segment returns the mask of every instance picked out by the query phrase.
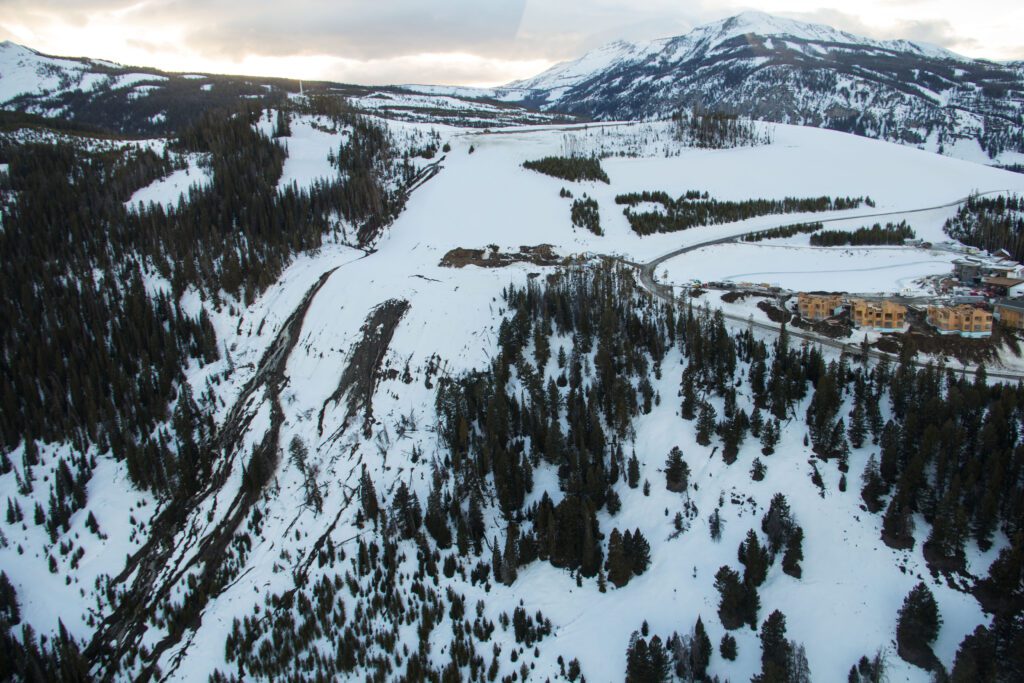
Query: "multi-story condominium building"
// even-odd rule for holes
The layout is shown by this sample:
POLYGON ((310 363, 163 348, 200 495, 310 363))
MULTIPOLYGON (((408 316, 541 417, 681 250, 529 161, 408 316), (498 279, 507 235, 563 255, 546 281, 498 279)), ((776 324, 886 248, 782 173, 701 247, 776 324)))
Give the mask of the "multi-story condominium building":
POLYGON ((940 334, 958 334, 963 337, 977 338, 990 336, 992 331, 993 317, 991 312, 965 304, 957 306, 929 306, 927 310, 928 322, 935 327, 940 334))
POLYGON ((906 322, 907 307, 903 305, 889 301, 868 301, 860 299, 854 299, 850 301, 851 311, 851 317, 854 323, 858 327, 872 328, 878 330, 893 330, 902 329, 906 322))
POLYGON ((798 309, 801 317, 808 320, 822 320, 830 317, 838 313, 841 309, 843 304, 842 297, 838 295, 817 295, 813 294, 799 293, 797 298, 798 300, 798 309))

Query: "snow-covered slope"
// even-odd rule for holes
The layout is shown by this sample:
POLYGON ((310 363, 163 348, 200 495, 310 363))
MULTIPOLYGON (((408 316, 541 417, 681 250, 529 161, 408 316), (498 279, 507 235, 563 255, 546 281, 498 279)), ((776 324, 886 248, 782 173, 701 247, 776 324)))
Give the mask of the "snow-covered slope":
POLYGON ((1024 80, 1018 67, 964 57, 936 46, 903 40, 874 40, 820 25, 794 21, 757 12, 749 12, 699 27, 685 35, 640 43, 615 42, 572 61, 560 64, 533 78, 514 82, 496 90, 494 95, 544 109, 612 120, 667 116, 681 108, 721 110, 767 120, 832 128, 961 156, 978 157, 981 151, 993 158, 1024 152, 1024 132, 1020 117, 1024 107, 1024 80))
MULTIPOLYGON (((889 653, 889 680, 923 682, 930 676, 893 655, 896 610, 911 586, 923 579, 934 593, 945 621, 934 649, 947 668, 965 634, 987 620, 973 596, 931 577, 920 550, 926 524, 919 520, 917 550, 893 551, 878 542, 882 516, 862 511, 857 482, 874 447, 853 449, 846 492, 834 463, 821 465, 824 489, 818 492, 799 420, 786 430, 762 482, 752 482, 748 472, 759 445, 748 439, 733 466, 696 442, 693 423, 679 419, 677 395, 685 358, 673 347, 651 379, 659 404, 637 420, 626 450, 634 449, 651 493, 617 482, 622 511, 597 516, 604 535, 613 527, 641 530, 651 544, 652 567, 623 588, 600 592, 597 582, 538 561, 525 567, 511 586, 444 573, 428 579, 419 570, 417 541, 401 541, 393 575, 358 572, 359 545, 381 539, 359 512, 359 477, 370 476, 385 506, 403 482, 423 502, 449 455, 437 431, 437 386, 445 380, 488 367, 498 352, 506 286, 522 286, 552 269, 527 263, 498 268, 440 266, 444 254, 458 247, 516 252, 523 245, 550 244, 558 254, 614 254, 639 262, 691 243, 811 217, 769 217, 642 238, 631 231, 613 196, 629 191, 660 190, 676 195, 697 187, 723 199, 827 195, 872 196, 879 211, 907 211, 942 204, 977 190, 1024 190, 1024 176, 833 131, 776 125, 771 145, 727 150, 680 149, 670 156, 619 157, 603 161, 611 183, 571 183, 525 170, 522 161, 561 153, 573 135, 615 145, 638 136, 670 138, 668 124, 484 132, 392 122, 400 140, 437 132, 450 146, 438 175, 413 193, 404 212, 368 254, 335 244, 299 258, 248 308, 235 301, 216 307, 191 290, 180 303, 192 315, 206 307, 226 355, 222 360, 186 370, 195 393, 214 394, 218 424, 229 420, 236 401, 253 417, 227 456, 234 465, 220 487, 190 514, 170 556, 153 577, 154 586, 168 585, 168 605, 198 598, 200 541, 245 499, 244 458, 270 434, 281 457, 234 541, 228 578, 194 619, 178 620, 174 608, 143 624, 139 642, 150 649, 179 625, 186 635, 157 658, 166 680, 205 680, 216 670, 231 674, 235 619, 263 625, 311 616, 305 594, 333 581, 344 612, 333 631, 309 630, 304 643, 322 658, 334 659, 347 628, 367 638, 395 634, 364 650, 369 658, 423 649, 435 667, 450 661, 449 638, 464 624, 445 608, 429 631, 416 631, 425 589, 465 597, 466 621, 480 617, 498 625, 520 605, 551 620, 552 632, 533 647, 522 647, 510 625, 480 638, 475 652, 503 678, 526 670, 530 680, 559 679, 560 662, 578 658, 589 681, 622 680, 628 636, 646 620, 654 634, 687 633, 699 615, 716 645, 725 631, 716 616, 715 569, 735 564, 737 544, 760 520, 775 493, 785 492, 806 535, 802 580, 773 567, 761 591, 762 616, 781 608, 789 620, 789 637, 805 645, 814 680, 844 680, 851 663, 880 649, 889 653), (376 312, 393 300, 409 303, 377 357, 382 363, 371 392, 372 420, 351 422, 334 394, 376 312), (692 469, 694 517, 687 532, 673 539, 673 516, 685 499, 666 490, 661 469, 671 447, 681 447, 692 469), (298 324, 277 388, 245 394, 283 330, 298 324), (409 622, 389 624, 366 616, 373 598, 359 592, 387 580, 409 610, 409 622), (598 200, 604 235, 573 228, 565 187, 598 200), (707 520, 717 508, 725 525, 720 543, 709 540, 707 520), (287 453, 294 437, 309 446, 304 463, 287 453), (319 506, 309 504, 310 476, 322 499, 319 506)), ((89 485, 89 506, 73 515, 70 531, 51 543, 35 524, 6 524, 0 562, 18 591, 24 619, 41 632, 54 633, 59 618, 75 638, 89 639, 111 608, 107 581, 141 545, 161 507, 151 495, 130 491, 123 463, 103 461, 89 485), (72 541, 84 554, 76 559, 47 550, 72 541), (85 528, 90 512, 97 519, 103 538, 85 528)), ((313 119, 293 120, 284 182, 308 183, 330 169, 325 163, 345 132, 325 130, 313 119)), ((739 656, 734 662, 712 654, 710 671, 724 679, 747 680, 760 668, 760 646, 754 630, 738 629, 739 656)), ((0 476, 0 500, 14 499, 29 516, 36 499, 45 505, 46 485, 25 494, 12 473, 0 476)), ((560 499, 557 467, 542 462, 534 472, 528 505, 546 493, 560 499)), ((968 543, 970 571, 982 575, 1006 539, 999 533, 987 554, 968 543)), ((57 453, 74 451, 66 444, 45 446, 36 477, 51 476, 57 453)), ((503 534, 507 522, 491 502, 484 508, 488 534, 503 534)), ((282 651, 269 633, 243 646, 249 652, 282 651)), ((769 269, 770 255, 735 265, 732 273, 769 269)), ((289 673, 246 671, 246 679, 274 680, 289 673)), ((553 336, 553 351, 573 349, 572 336, 553 336)), ((177 196, 166 183, 152 191, 155 201, 177 196)), ((455 550, 438 550, 424 540, 440 566, 455 550)), ((925 233, 954 207, 927 215, 925 233)), ((560 372, 553 358, 543 372, 553 382, 560 372)), ((297 675, 306 659, 287 657, 297 675)), ((134 663, 114 677, 133 678, 134 663)), ((373 661, 359 663, 359 679, 373 661)))
POLYGON ((345 97, 358 108, 396 119, 485 127, 525 123, 534 124, 574 120, 571 116, 527 110, 513 103, 490 100, 488 91, 470 89, 457 93, 432 93, 428 86, 405 89, 390 87, 378 88, 272 78, 168 73, 149 68, 127 67, 102 60, 48 56, 9 41, 0 42, 0 108, 133 135, 164 135, 179 131, 195 121, 204 110, 237 108, 241 102, 274 106, 288 98, 325 93, 335 97, 345 97))

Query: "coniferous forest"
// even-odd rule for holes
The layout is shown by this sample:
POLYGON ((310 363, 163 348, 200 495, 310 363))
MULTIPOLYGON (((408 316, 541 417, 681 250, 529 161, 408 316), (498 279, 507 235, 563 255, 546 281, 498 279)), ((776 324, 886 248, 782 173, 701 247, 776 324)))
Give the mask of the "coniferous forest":
POLYGON ((1024 199, 1018 195, 1008 195, 1000 194, 993 197, 973 196, 958 210, 957 214, 946 222, 944 230, 951 237, 970 245, 993 252, 1005 248, 1016 261, 1024 260, 1024 199))
POLYGON ((764 215, 809 212, 836 211, 856 208, 864 204, 871 206, 875 203, 868 197, 821 197, 807 198, 787 197, 781 200, 752 199, 743 201, 727 201, 710 198, 707 192, 692 190, 675 200, 663 192, 630 193, 616 196, 615 203, 626 206, 624 213, 633 230, 640 236, 685 230, 693 227, 733 222, 764 215), (662 209, 654 211, 634 211, 635 207, 643 203, 658 203, 662 209))
POLYGON ((0 282, 4 321, 0 430, 7 449, 27 438, 109 445, 116 457, 127 459, 134 483, 172 493, 200 474, 206 465, 185 456, 196 433, 203 434, 211 426, 193 422, 198 414, 194 402, 203 398, 179 394, 181 366, 188 361, 210 362, 222 354, 208 319, 185 315, 176 301, 191 287, 217 300, 224 293, 246 304, 275 280, 292 254, 318 247, 337 226, 332 223, 333 212, 355 227, 359 243, 366 243, 401 208, 401 196, 386 185, 395 157, 384 129, 348 112, 334 114, 354 131, 339 154, 340 178, 309 191, 276 190, 285 154, 274 140, 260 135, 251 125, 261 109, 209 114, 173 141, 163 155, 129 147, 97 151, 71 145, 4 145, 0 157, 10 168, 3 191, 17 200, 5 204, 0 249, 7 267, 0 282), (193 190, 188 200, 166 211, 158 204, 132 211, 123 206, 135 190, 172 170, 177 152, 207 155, 214 176, 210 187, 193 190), (174 435, 156 429, 169 415, 173 403, 183 430, 174 435), (147 288, 162 282, 169 286, 155 297, 147 296, 147 288))
MULTIPOLYGON (((542 648, 562 647, 558 608, 532 609, 526 599, 540 571, 590 598, 623 597, 664 577, 668 544, 699 540, 728 551, 698 578, 696 564, 668 569, 711 588, 702 610, 671 623, 642 614, 617 646, 626 667, 607 676, 632 681, 717 681, 728 661, 757 662, 754 681, 805 683, 832 674, 812 670, 796 611, 778 603, 772 584, 814 585, 824 536, 800 504, 808 498, 848 506, 879 547, 924 569, 891 606, 890 655, 952 682, 1024 679, 1024 385, 990 382, 983 365, 971 373, 920 361, 910 341, 880 362, 798 342, 783 325, 777 335, 732 322, 699 298, 655 296, 641 284, 636 265, 619 258, 565 258, 564 265, 466 271, 479 280, 487 315, 472 338, 485 352, 459 367, 432 356, 423 368, 388 347, 404 315, 430 299, 388 299, 370 309, 357 341, 347 333, 320 347, 303 322, 314 298, 340 264, 329 262, 242 376, 236 403, 226 404, 217 388, 234 372, 231 346, 217 336, 220 311, 248 311, 299 256, 341 242, 369 256, 427 171, 474 146, 454 150, 435 130, 400 144, 384 122, 358 114, 337 100, 310 96, 271 112, 256 105, 206 113, 161 145, 114 139, 88 143, 65 127, 47 144, 3 136, 0 151, 0 249, 7 267, 0 279, 0 474, 17 487, 2 503, 6 528, 39 532, 43 566, 70 585, 92 539, 108 539, 93 496, 104 464, 117 463, 132 510, 125 562, 81 588, 91 635, 84 641, 60 624, 38 636, 13 581, 0 567, 0 680, 162 679, 208 618, 202 648, 217 655, 208 680, 531 681, 542 648), (280 182, 299 126, 331 128, 330 176, 301 187, 280 182), (334 393, 320 406, 307 406, 284 369, 297 346, 319 381, 325 354, 348 359, 334 393), (941 650, 946 589, 977 604, 986 616, 962 641, 953 660, 941 650), (176 204, 129 204, 138 189, 197 166, 207 179, 176 204), (711 467, 740 478, 740 485, 709 496, 711 467), (776 473, 798 459, 807 478, 780 486, 776 473), (209 620, 215 598, 250 596, 209 620), (651 448, 651 419, 677 444, 651 448), (324 429, 336 402, 348 411, 337 432, 324 429), (406 390, 420 402, 392 424, 406 390), (228 367, 192 384, 191 369, 228 367), (264 573, 257 589, 241 582, 257 565, 264 573), (371 404, 375 395, 396 401, 390 412, 371 404), (417 172, 413 160, 441 158, 417 172), (357 412, 362 429, 346 431, 357 412)), ((694 189, 675 199, 661 190, 616 196, 638 236, 773 214, 846 210, 874 203, 866 197, 821 197, 724 201, 694 189)), ((1010 239, 1020 207, 1014 198, 970 201, 948 228, 978 242, 1010 239)), ((815 246, 898 244, 914 234, 905 223, 825 232, 813 222, 763 230, 752 241, 811 232, 815 246)), ((526 167, 569 180, 608 180, 597 158, 547 157, 526 167)), ((597 199, 564 190, 572 225, 602 236, 597 199)), ((887 643, 848 662, 850 681, 885 681, 887 643)), ((745 144, 747 132, 731 117, 711 117, 686 133, 745 144)), ((558 656, 559 678, 584 681, 581 650, 558 656)), ((310 326, 332 323, 354 297, 322 304, 310 326)), ((425 290, 441 282, 417 271, 408 277, 425 290)), ((25 555, 0 530, 0 547, 25 555)))
POLYGON ((884 227, 877 223, 870 227, 863 227, 852 231, 834 230, 828 230, 811 234, 810 241, 811 246, 899 246, 904 244, 904 240, 913 239, 915 235, 913 229, 908 226, 904 220, 897 224, 889 223, 884 227))
MULTIPOLYGON (((454 588, 438 588, 438 581, 460 577, 471 585, 516 585, 520 573, 534 562, 548 563, 605 592, 618 590, 646 571, 653 558, 644 534, 615 524, 621 489, 655 486, 686 492, 691 463, 706 454, 666 453, 664 474, 642 471, 632 450, 634 422, 658 401, 679 400, 680 422, 692 421, 731 467, 748 467, 735 459, 739 444, 758 440, 769 467, 782 425, 793 419, 807 432, 817 465, 846 471, 850 449, 876 443, 880 454, 849 487, 882 526, 881 542, 895 548, 914 547, 914 519, 925 523, 923 552, 932 570, 952 578, 965 576, 964 547, 971 541, 986 549, 998 530, 1014 540, 972 590, 995 620, 964 639, 950 675, 953 680, 1013 680, 1022 674, 1024 538, 1024 443, 1005 424, 1021 424, 1023 390, 933 367, 917 369, 908 360, 869 366, 846 359, 827 361, 815 347, 795 347, 785 333, 770 345, 747 331, 728 332, 720 315, 688 303, 669 305, 647 296, 628 269, 609 265, 563 271, 546 283, 507 288, 503 296, 508 312, 499 329, 499 352, 490 365, 462 377, 441 380, 437 390, 438 430, 446 449, 425 503, 411 496, 403 483, 388 496, 365 471, 359 485, 359 514, 371 535, 348 551, 325 545, 317 561, 334 574, 288 594, 268 598, 265 620, 254 614, 236 622, 226 647, 234 669, 215 680, 319 675, 329 677, 369 670, 375 678, 410 680, 493 680, 501 651, 488 645, 495 628, 514 631, 516 642, 530 647, 551 631, 545 617, 517 610, 495 625, 454 588), (679 398, 653 395, 648 380, 671 353, 685 356, 679 398), (451 661, 439 669, 429 663, 427 643, 441 627, 451 661), (391 653, 401 623, 416 626, 420 650, 391 653), (531 497, 542 470, 556 472, 557 490, 531 497), (357 599, 357 613, 347 612, 339 596, 346 592, 357 599), (598 523, 601 511, 611 514, 611 524, 598 523), (712 401, 726 407, 719 417, 712 401)), ((762 681, 814 681, 802 644, 787 638, 785 613, 760 608, 759 589, 774 566, 799 581, 804 561, 804 532, 784 493, 780 491, 737 549, 738 564, 721 566, 714 580, 720 599, 715 618, 727 629, 720 655, 736 656, 729 630, 758 629, 762 650, 762 681)), ((709 680, 712 648, 700 619, 671 633, 652 634, 645 623, 628 644, 626 681, 709 680)), ((918 589, 899 612, 901 655, 934 668, 928 631, 910 624, 939 626, 928 596, 918 589)), ((885 662, 870 652, 851 665, 851 680, 881 680, 885 662)), ((689 525, 687 505, 677 521, 679 533, 706 533, 689 525)), ((717 509, 708 530, 715 540, 717 509)))

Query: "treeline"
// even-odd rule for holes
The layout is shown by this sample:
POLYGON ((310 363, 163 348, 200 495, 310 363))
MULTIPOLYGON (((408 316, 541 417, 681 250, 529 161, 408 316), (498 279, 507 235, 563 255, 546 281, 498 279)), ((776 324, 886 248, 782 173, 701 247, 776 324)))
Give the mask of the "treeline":
POLYGON ((694 109, 690 111, 679 111, 671 114, 672 132, 674 139, 688 146, 711 149, 721 149, 770 144, 771 137, 767 130, 763 131, 750 119, 722 112, 702 112, 694 109))
POLYGON ((810 242, 811 246, 830 247, 838 246, 901 245, 908 239, 912 239, 916 236, 914 231, 904 220, 897 223, 888 223, 883 227, 877 223, 870 227, 862 227, 852 231, 836 230, 827 230, 810 236, 810 242))
POLYGON ((961 206, 956 215, 946 221, 944 231, 953 238, 966 244, 990 251, 1005 249, 1018 261, 1024 260, 1024 198, 1015 194, 990 197, 972 196, 961 206))
POLYGON ((740 201, 719 201, 693 190, 674 200, 663 192, 630 193, 616 197, 616 203, 628 205, 624 213, 634 231, 642 236, 658 233, 679 231, 698 226, 735 222, 763 215, 846 210, 856 208, 863 204, 875 205, 870 198, 833 197, 799 198, 788 197, 781 200, 756 199, 740 201), (631 208, 640 202, 657 202, 663 206, 664 211, 644 212, 634 212, 631 208))
POLYGON ((788 225, 747 234, 743 236, 743 241, 750 242, 758 242, 769 239, 776 239, 793 237, 798 234, 812 233, 823 228, 822 223, 816 222, 814 223, 805 223, 788 225))
POLYGON ((384 129, 349 113, 341 113, 352 131, 338 152, 340 177, 305 190, 277 187, 285 156, 284 148, 253 128, 262 111, 247 108, 233 113, 206 114, 162 155, 128 146, 114 151, 92 151, 86 146, 3 143, 0 158, 10 172, 0 180, 0 191, 16 200, 3 203, 0 251, 5 267, 0 279, 0 318, 7 321, 0 332, 0 435, 5 452, 26 441, 70 441, 82 452, 92 443, 126 461, 134 484, 168 493, 187 492, 201 480, 208 465, 200 445, 212 427, 202 415, 208 392, 193 398, 183 385, 182 367, 190 361, 211 362, 222 354, 205 310, 195 317, 184 312, 177 301, 186 290, 194 287, 217 306, 223 291, 247 304, 276 280, 293 253, 318 247, 339 214, 358 228, 360 239, 367 240, 402 207, 402 193, 395 189, 408 169, 395 163, 396 153, 384 129), (180 152, 206 154, 212 167, 212 182, 169 211, 159 204, 129 212, 124 205, 133 192, 180 166, 180 152))
MULTIPOLYGON (((663 191, 646 191, 621 194, 616 196, 615 201, 618 204, 634 207, 641 203, 649 202, 662 204, 667 209, 675 205, 676 201, 667 193, 663 191)), ((680 201, 707 200, 711 197, 707 191, 702 192, 698 190, 687 190, 681 197, 680 201)))
POLYGON ((568 157, 549 156, 538 160, 528 160, 523 163, 524 167, 547 175, 571 181, 593 180, 606 183, 610 182, 597 157, 572 156, 568 157))

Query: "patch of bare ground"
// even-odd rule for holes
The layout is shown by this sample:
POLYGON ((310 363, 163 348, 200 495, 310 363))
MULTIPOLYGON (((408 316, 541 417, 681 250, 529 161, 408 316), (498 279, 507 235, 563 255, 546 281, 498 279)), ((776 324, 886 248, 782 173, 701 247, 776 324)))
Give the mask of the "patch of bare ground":
POLYGON ((493 268, 506 266, 515 263, 529 263, 540 266, 548 266, 567 265, 572 259, 556 255, 551 244, 542 244, 534 246, 521 246, 518 252, 503 252, 495 245, 490 245, 485 249, 478 249, 456 248, 451 250, 441 259, 440 266, 455 268, 460 268, 470 265, 493 268))
POLYGON ((380 376, 380 368, 396 328, 410 306, 407 300, 392 299, 384 302, 373 309, 367 317, 361 329, 362 336, 353 348, 336 390, 324 403, 321 409, 318 422, 318 431, 322 434, 324 414, 329 404, 346 400, 346 414, 339 432, 344 430, 361 411, 364 417, 363 423, 364 435, 368 437, 373 420, 372 413, 372 396, 380 376))

